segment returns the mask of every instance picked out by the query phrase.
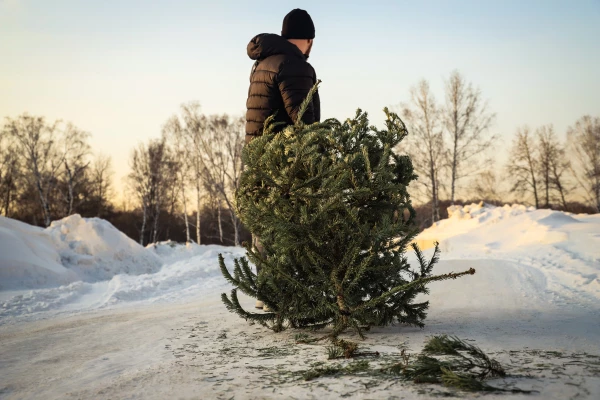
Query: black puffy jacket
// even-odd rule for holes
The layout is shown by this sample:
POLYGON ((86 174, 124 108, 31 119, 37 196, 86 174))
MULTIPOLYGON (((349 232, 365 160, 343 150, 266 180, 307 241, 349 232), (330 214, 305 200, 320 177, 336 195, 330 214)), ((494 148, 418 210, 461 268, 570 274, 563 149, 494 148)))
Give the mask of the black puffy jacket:
MULTIPOLYGON (((246 125, 246 144, 254 137, 262 134, 265 120, 275 113, 275 121, 286 123, 280 129, 295 122, 301 105, 310 90, 316 82, 316 74, 313 68, 306 60, 306 56, 294 45, 281 36, 273 34, 260 34, 253 38, 247 46, 248 57, 256 61, 252 69, 247 102, 246 125)), ((320 100, 317 92, 302 118, 303 122, 308 124, 320 121, 320 100)))

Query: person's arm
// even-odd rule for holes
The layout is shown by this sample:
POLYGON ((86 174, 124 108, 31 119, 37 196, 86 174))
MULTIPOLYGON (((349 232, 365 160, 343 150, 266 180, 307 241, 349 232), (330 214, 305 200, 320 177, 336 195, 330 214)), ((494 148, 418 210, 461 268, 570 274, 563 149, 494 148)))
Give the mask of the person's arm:
MULTIPOLYGON (((315 83, 315 74, 313 68, 307 63, 288 63, 284 64, 278 75, 278 85, 284 104, 286 110, 292 121, 296 122, 299 110, 302 103, 315 83)), ((307 124, 311 124, 317 121, 314 104, 314 99, 308 106, 306 111, 302 117, 302 121, 307 124)))

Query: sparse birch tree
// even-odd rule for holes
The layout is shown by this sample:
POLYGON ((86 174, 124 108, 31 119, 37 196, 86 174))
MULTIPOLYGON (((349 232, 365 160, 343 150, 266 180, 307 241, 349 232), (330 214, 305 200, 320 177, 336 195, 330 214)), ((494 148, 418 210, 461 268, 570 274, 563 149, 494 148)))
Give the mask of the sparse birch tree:
POLYGON ((183 215, 185 227, 186 239, 186 243, 192 243, 190 232, 190 225, 188 217, 187 194, 186 189, 187 184, 190 180, 191 165, 190 160, 193 160, 192 153, 188 145, 188 140, 186 128, 182 124, 178 116, 174 115, 167 122, 163 128, 163 135, 169 143, 171 143, 173 153, 173 157, 176 162, 176 167, 174 170, 176 180, 178 184, 178 191, 183 208, 183 215))
POLYGON ((473 183, 473 193, 478 199, 482 200, 489 200, 498 202, 502 201, 502 194, 499 188, 499 183, 497 179, 497 176, 493 169, 486 169, 477 176, 473 183))
POLYGON ((156 242, 158 236, 160 212, 167 198, 166 194, 169 190, 168 173, 170 158, 166 144, 164 140, 151 140, 148 145, 141 144, 132 152, 131 161, 131 171, 128 177, 129 184, 133 192, 140 202, 142 213, 142 224, 140 230, 140 244, 145 245, 144 239, 147 226, 150 222, 149 242, 156 242))
POLYGON ((600 118, 587 115, 581 118, 571 127, 568 130, 567 136, 573 161, 572 166, 572 171, 575 178, 580 185, 584 190, 584 194, 586 201, 595 207, 598 212, 600 212, 600 118))
POLYGON ((409 104, 403 105, 401 114, 408 127, 409 134, 396 150, 407 153, 411 158, 415 171, 420 178, 416 181, 417 185, 423 189, 428 199, 431 203, 432 211, 431 217, 432 223, 440 219, 439 211, 440 179, 443 166, 444 144, 441 122, 441 114, 433 95, 426 80, 421 80, 416 87, 411 88, 410 93, 411 100, 409 104))
POLYGON ((509 178, 512 182, 511 192, 523 195, 529 192, 533 194, 536 208, 539 208, 539 183, 536 175, 539 169, 538 154, 537 147, 534 140, 535 139, 529 128, 525 126, 517 130, 510 153, 507 167, 507 171, 509 178))
POLYGON ((18 189, 17 184, 20 174, 20 159, 17 154, 15 147, 14 140, 4 130, 0 130, 0 213, 7 217, 11 217, 12 206, 16 199, 18 189))
POLYGON ((569 189, 569 184, 566 177, 567 173, 570 169, 570 162, 567 158, 565 148, 559 144, 555 149, 555 157, 551 158, 550 165, 551 175, 550 182, 553 188, 564 211, 568 211, 568 204, 566 198, 566 194, 569 189))
POLYGON ((49 226, 51 221, 51 211, 50 196, 58 181, 58 172, 64 161, 64 153, 61 148, 58 127, 58 121, 51 125, 46 123, 44 118, 24 114, 14 119, 8 118, 4 127, 4 134, 13 138, 15 142, 15 149, 23 161, 23 167, 25 178, 35 189, 41 209, 45 226, 49 226))
POLYGON ((112 178, 114 173, 112 169, 112 161, 110 157, 103 154, 97 154, 90 168, 90 184, 92 185, 91 192, 94 199, 97 205, 97 216, 102 216, 103 211, 105 211, 107 207, 112 188, 112 178))
POLYGON ((564 150, 561 146, 556 136, 552 125, 548 125, 540 127, 536 130, 536 134, 539 158, 538 163, 541 190, 543 190, 544 206, 549 208, 553 200, 557 199, 561 204, 565 210, 567 206, 565 195, 565 187, 566 181, 564 173, 568 169, 569 163, 566 159, 564 150))
POLYGON ((190 173, 196 196, 196 243, 201 245, 201 221, 202 201, 205 184, 205 178, 204 173, 206 169, 204 162, 204 144, 207 128, 207 122, 206 117, 200 114, 200 107, 198 103, 192 102, 181 106, 182 131, 187 152, 186 158, 190 169, 190 173))
POLYGON ((496 140, 496 135, 489 135, 489 130, 496 115, 488 111, 488 103, 482 99, 481 91, 473 87, 472 83, 467 83, 465 79, 458 71, 454 71, 446 83, 446 103, 442 113, 444 127, 447 137, 448 150, 446 154, 450 172, 450 200, 454 205, 458 181, 463 178, 481 170, 481 156, 496 140))
POLYGON ((202 136, 204 163, 206 165, 205 176, 227 206, 234 231, 234 246, 240 246, 240 237, 241 223, 235 212, 234 195, 239 186, 241 174, 243 167, 241 156, 244 143, 244 120, 240 118, 231 118, 227 115, 219 116, 208 117, 207 134, 202 136))
POLYGON ((79 129, 69 123, 66 127, 64 133, 62 140, 64 148, 63 151, 63 158, 64 168, 63 172, 66 193, 62 194, 66 204, 66 216, 71 215, 74 210, 74 202, 77 195, 77 191, 82 184, 84 184, 85 172, 89 165, 88 157, 90 153, 90 148, 88 141, 90 134, 79 129))
POLYGON ((152 182, 148 178, 150 173, 149 168, 149 156, 145 145, 141 144, 132 151, 130 165, 131 171, 128 176, 128 183, 132 192, 137 198, 140 204, 142 213, 142 219, 139 240, 140 245, 144 245, 144 238, 148 217, 149 201, 152 182))

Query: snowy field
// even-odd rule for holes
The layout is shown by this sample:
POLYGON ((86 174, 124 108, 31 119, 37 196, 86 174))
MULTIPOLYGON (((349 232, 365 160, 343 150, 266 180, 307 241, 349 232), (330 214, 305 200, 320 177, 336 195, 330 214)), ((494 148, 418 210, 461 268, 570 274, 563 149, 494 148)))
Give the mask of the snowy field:
MULTIPOLYGON (((220 275, 216 255, 223 253, 228 264, 245 252, 238 248, 214 246, 185 246, 167 242, 142 248, 105 221, 72 216, 43 229, 0 217, 0 399, 39 399, 256 398, 386 398, 409 399, 481 397, 434 385, 413 385, 396 378, 366 375, 328 377, 306 382, 300 374, 318 365, 331 365, 324 347, 295 344, 293 330, 275 334, 259 325, 250 325, 225 309, 219 295, 231 288, 220 275)), ((420 244, 440 240, 441 260, 433 271, 440 273, 476 268, 476 275, 430 285, 430 311, 424 329, 401 326, 373 329, 360 344, 363 350, 377 351, 382 355, 373 365, 397 360, 401 351, 418 352, 429 335, 448 334, 471 340, 505 365, 511 377, 489 382, 494 386, 537 390, 536 394, 488 394, 485 398, 600 399, 600 215, 578 215, 519 206, 491 207, 475 205, 452 208, 450 217, 418 236, 420 244)), ((250 310, 254 300, 241 297, 250 310)))

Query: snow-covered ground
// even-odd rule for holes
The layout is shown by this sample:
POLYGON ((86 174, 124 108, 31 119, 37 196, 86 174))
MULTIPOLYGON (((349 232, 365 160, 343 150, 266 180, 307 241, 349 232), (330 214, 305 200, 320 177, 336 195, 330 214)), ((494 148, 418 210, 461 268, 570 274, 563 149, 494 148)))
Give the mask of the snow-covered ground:
MULTIPOLYGON (((368 376, 329 377, 305 383, 298 374, 320 363, 329 364, 324 347, 295 344, 293 330, 276 334, 258 325, 251 325, 225 310, 219 295, 230 288, 219 272, 217 254, 223 253, 228 264, 245 253, 241 248, 188 245, 165 242, 143 248, 103 220, 71 216, 43 230, 0 216, 0 398, 249 398, 337 398, 343 395, 359 398, 427 398, 465 395, 434 385, 412 385, 397 379, 368 376)), ((373 329, 361 346, 382 353, 381 362, 397 359, 401 348, 416 353, 428 335, 444 333, 472 340, 506 365, 513 378, 495 382, 541 391, 540 398, 600 398, 600 339, 600 215, 576 215, 521 206, 489 207, 475 204, 451 209, 450 217, 418 236, 421 243, 439 240, 443 255, 434 272, 462 271, 474 266, 478 273, 461 279, 431 284, 429 315, 424 330, 402 326, 373 329)), ((242 298, 249 309, 253 299, 242 298)), ((492 394, 491 398, 507 396, 492 394)))

